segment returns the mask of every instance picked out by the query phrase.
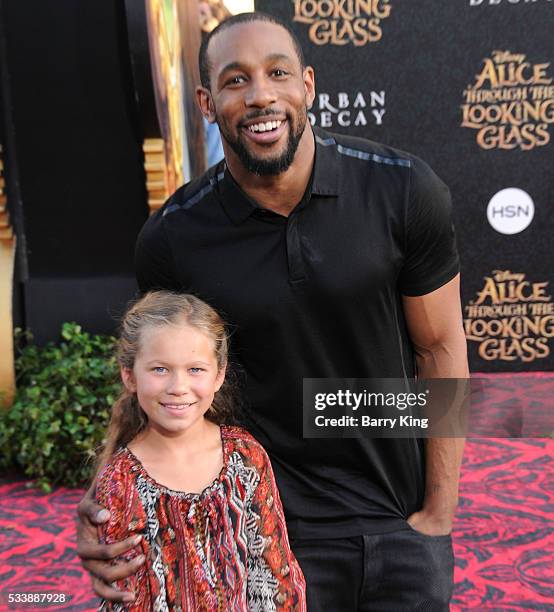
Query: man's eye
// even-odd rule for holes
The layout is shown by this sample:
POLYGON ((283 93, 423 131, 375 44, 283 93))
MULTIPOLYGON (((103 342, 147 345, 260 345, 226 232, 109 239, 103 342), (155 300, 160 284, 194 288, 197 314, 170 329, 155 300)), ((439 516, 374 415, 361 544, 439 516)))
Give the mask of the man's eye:
POLYGON ((227 84, 231 85, 235 85, 240 84, 245 80, 243 76, 238 75, 231 78, 227 81, 227 84))
POLYGON ((153 370, 154 371, 158 373, 163 373, 167 372, 167 368, 160 366, 156 366, 158 367, 154 367, 153 370))
POLYGON ((276 70, 275 68, 272 72, 273 75, 278 77, 287 76, 288 74, 288 72, 282 69, 278 68, 276 70))

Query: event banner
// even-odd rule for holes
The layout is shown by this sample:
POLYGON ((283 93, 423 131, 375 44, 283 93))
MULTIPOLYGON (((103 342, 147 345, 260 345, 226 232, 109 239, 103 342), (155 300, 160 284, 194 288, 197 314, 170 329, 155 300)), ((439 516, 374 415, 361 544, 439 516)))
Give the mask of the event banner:
POLYGON ((417 0, 257 0, 256 8, 284 19, 299 37, 308 63, 315 68, 317 96, 308 116, 312 124, 329 130, 373 140, 416 154, 428 162, 451 189, 462 268, 462 304, 472 372, 554 370, 554 214, 554 146, 552 140, 554 136, 554 0, 417 0))

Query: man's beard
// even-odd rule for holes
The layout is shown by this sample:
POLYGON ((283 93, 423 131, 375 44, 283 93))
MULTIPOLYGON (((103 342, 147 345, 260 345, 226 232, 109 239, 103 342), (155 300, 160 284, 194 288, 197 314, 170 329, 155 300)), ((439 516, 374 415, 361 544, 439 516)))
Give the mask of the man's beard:
MULTIPOLYGON (((222 122, 218 121, 221 135, 238 156, 241 162, 247 171, 260 176, 276 176, 287 170, 290 166, 294 158, 307 121, 307 112, 304 108, 300 113, 298 119, 298 126, 295 131, 290 120, 287 116, 288 126, 288 139, 286 149, 279 155, 273 158, 261 159, 253 156, 244 143, 244 137, 240 132, 236 139, 231 138, 229 132, 222 122)), ((259 117, 263 121, 263 115, 259 117)), ((267 112, 264 116, 270 115, 267 112)))

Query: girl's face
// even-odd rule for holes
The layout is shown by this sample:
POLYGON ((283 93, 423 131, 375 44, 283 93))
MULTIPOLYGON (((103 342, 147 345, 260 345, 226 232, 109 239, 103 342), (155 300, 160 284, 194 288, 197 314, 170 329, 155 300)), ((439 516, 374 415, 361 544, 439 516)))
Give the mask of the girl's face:
POLYGON ((215 394, 224 382, 225 368, 218 369, 213 338, 183 322, 177 325, 151 326, 144 329, 141 334, 140 348, 132 370, 122 368, 121 375, 127 390, 137 394, 138 402, 148 417, 149 426, 163 435, 172 437, 192 433, 195 428, 202 425, 204 415, 211 405, 215 394))

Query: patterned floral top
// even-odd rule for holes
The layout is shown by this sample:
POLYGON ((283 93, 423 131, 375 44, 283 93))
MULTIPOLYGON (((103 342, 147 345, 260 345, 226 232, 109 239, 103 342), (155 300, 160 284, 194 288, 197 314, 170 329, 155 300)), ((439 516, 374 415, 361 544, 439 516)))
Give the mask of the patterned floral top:
POLYGON ((134 534, 143 534, 142 543, 124 557, 130 559, 144 552, 146 560, 136 575, 114 584, 120 589, 136 592, 135 603, 124 605, 103 601, 100 610, 165 611, 188 612, 305 611, 305 581, 298 563, 290 549, 282 506, 269 459, 263 447, 246 431, 237 427, 222 426, 223 467, 218 478, 200 494, 178 492, 160 485, 149 476, 138 459, 126 448, 120 449, 100 474, 97 484, 97 501, 110 510, 111 519, 100 528, 101 539, 109 544, 134 534))

